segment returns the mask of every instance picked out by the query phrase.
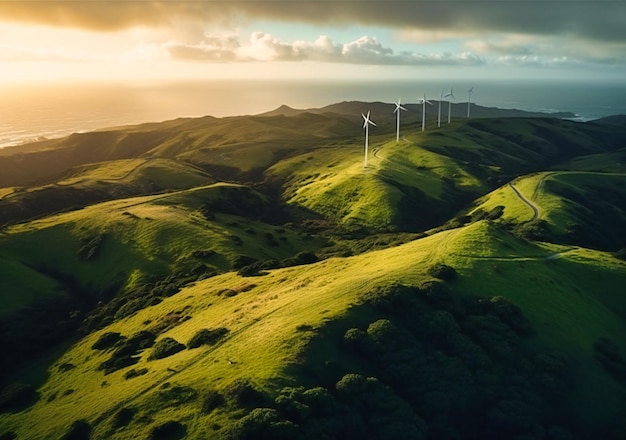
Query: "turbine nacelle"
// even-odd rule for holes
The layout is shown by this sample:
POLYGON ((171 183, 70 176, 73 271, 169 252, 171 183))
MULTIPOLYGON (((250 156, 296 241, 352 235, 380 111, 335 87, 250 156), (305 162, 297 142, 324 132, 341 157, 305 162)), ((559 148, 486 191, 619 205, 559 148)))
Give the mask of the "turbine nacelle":
POLYGON ((424 94, 423 98, 419 98, 420 102, 421 105, 422 103, 422 105, 426 103, 430 105, 434 105, 431 102, 426 99, 426 95, 424 94))
POLYGON ((400 110, 408 111, 407 109, 403 107, 400 103, 400 98, 395 104, 396 107, 393 112, 394 113, 398 112, 400 110))
POLYGON ((376 126, 376 124, 372 121, 370 119, 370 111, 368 111, 367 116, 362 113, 362 116, 364 120, 363 128, 365 129, 368 125, 371 125, 376 126))

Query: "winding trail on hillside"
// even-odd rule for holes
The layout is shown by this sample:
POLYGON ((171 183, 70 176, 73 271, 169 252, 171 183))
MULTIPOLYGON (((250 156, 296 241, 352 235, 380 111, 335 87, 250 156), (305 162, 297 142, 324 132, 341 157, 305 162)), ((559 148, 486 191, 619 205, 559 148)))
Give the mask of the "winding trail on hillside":
POLYGON ((382 159, 381 155, 380 157, 379 154, 380 150, 381 152, 382 147, 377 147, 379 148, 374 149, 374 157, 379 158, 377 159, 382 159))
POLYGON ((526 204, 531 208, 533 212, 533 217, 532 215, 531 221, 537 219, 539 215, 539 211, 536 205, 529 200, 521 194, 519 190, 514 186, 512 182, 509 182, 508 185, 515 193, 521 201, 522 201, 526 204))

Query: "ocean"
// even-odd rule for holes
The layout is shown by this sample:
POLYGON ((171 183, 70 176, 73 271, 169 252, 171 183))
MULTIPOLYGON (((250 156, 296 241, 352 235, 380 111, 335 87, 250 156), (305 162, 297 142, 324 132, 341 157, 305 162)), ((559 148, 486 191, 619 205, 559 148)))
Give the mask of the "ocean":
POLYGON ((319 107, 338 102, 355 100, 392 102, 402 97, 402 103, 414 103, 425 93, 429 99, 438 99, 442 90, 447 93, 452 85, 457 102, 468 102, 467 88, 474 86, 472 102, 485 106, 547 112, 568 111, 576 114, 578 120, 586 121, 616 114, 626 114, 626 83, 538 81, 492 81, 454 82, 431 80, 366 82, 362 81, 220 81, 150 84, 72 84, 48 86, 0 86, 0 148, 44 138, 53 138, 103 128, 147 122, 156 122, 183 117, 198 117, 208 115, 219 117, 263 113, 284 104, 299 109, 319 107))

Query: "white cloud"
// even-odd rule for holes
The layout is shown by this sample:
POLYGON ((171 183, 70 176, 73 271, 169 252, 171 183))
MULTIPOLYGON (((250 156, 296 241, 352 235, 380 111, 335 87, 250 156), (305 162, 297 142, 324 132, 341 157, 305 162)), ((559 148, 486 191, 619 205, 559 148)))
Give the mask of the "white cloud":
POLYGON ((384 46, 376 37, 364 36, 346 43, 334 43, 330 37, 323 35, 311 42, 299 40, 291 42, 281 40, 268 33, 253 32, 246 43, 240 43, 239 39, 232 35, 227 38, 206 39, 196 44, 168 43, 164 46, 174 58, 183 59, 214 61, 315 61, 330 63, 363 64, 370 65, 473 65, 483 64, 482 59, 468 51, 456 54, 448 52, 428 54, 410 51, 395 52, 392 48, 384 46))

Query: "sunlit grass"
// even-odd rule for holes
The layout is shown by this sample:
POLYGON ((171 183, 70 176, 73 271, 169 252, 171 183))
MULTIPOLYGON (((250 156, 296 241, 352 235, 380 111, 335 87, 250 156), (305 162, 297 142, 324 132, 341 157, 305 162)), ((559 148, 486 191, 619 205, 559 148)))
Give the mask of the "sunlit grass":
MULTIPOLYGON (((418 286, 432 279, 426 272, 435 263, 442 262, 455 268, 460 277, 449 285, 460 295, 504 296, 522 309, 531 322, 537 342, 570 353, 577 358, 590 355, 591 344, 603 335, 617 340, 626 330, 618 314, 626 308, 626 302, 618 293, 626 281, 626 264, 602 252, 528 243, 483 221, 463 228, 447 231, 397 247, 348 258, 335 258, 311 265, 275 270, 262 277, 242 278, 232 273, 195 283, 157 305, 143 310, 85 338, 64 354, 56 363, 71 363, 77 367, 63 374, 53 365, 50 379, 40 390, 42 398, 28 413, 2 416, 3 423, 15 423, 20 434, 28 438, 62 432, 77 414, 89 421, 100 420, 95 434, 105 437, 112 414, 121 407, 134 407, 140 412, 128 428, 117 434, 119 439, 130 434, 144 437, 151 426, 168 418, 188 422, 194 434, 215 423, 225 427, 232 421, 228 406, 205 416, 200 414, 198 400, 157 411, 151 404, 163 383, 192 388, 200 393, 208 389, 222 389, 238 378, 247 379, 260 388, 271 392, 297 379, 290 376, 289 369, 312 335, 328 321, 339 318, 369 290, 395 282, 418 286), (126 369, 105 376, 96 368, 108 355, 89 348, 104 331, 116 331, 128 336, 150 325, 169 312, 180 311, 191 318, 161 335, 185 343, 201 328, 227 327, 230 333, 216 347, 187 350, 162 360, 147 362, 148 351, 133 368, 149 368, 147 375, 127 380, 122 377, 126 369), (219 295, 225 288, 239 293, 234 296, 219 295), (34 418, 38 420, 37 424, 23 423, 34 418), (69 389, 75 390, 70 396, 63 396, 69 389), (54 394, 56 399, 46 402, 54 394)), ((597 397, 591 386, 581 379, 579 389, 593 399, 597 397)), ((585 363, 585 367, 596 376, 601 366, 585 363)))

